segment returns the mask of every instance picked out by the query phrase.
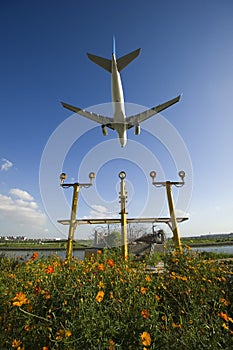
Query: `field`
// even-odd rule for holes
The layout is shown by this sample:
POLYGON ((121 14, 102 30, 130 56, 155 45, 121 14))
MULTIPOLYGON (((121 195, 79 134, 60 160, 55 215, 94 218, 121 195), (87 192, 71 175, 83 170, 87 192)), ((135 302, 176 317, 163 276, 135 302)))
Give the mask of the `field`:
POLYGON ((207 259, 186 249, 183 254, 170 251, 162 257, 165 269, 155 275, 147 266, 157 262, 157 256, 153 257, 152 261, 136 262, 130 259, 123 261, 119 251, 112 252, 108 251, 84 261, 73 260, 69 263, 54 256, 47 258, 39 258, 36 252, 25 262, 4 257, 0 259, 1 274, 0 279, 0 342, 2 350, 14 349, 21 350, 43 350, 62 349, 66 350, 87 349, 113 350, 162 349, 233 349, 233 343, 233 266, 230 261, 222 261, 207 259))

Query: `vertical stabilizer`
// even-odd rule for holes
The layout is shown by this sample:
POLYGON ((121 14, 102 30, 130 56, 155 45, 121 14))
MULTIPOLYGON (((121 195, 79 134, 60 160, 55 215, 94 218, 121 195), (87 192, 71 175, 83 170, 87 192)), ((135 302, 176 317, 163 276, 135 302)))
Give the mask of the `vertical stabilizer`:
POLYGON ((115 57, 116 57, 116 43, 115 36, 113 36, 113 52, 112 52, 115 57))

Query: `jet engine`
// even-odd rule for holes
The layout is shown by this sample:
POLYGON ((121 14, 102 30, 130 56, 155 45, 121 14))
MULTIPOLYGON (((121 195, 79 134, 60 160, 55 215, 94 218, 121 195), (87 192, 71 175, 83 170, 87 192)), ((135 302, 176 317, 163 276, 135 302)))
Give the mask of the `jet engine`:
POLYGON ((108 131, 106 125, 102 125, 102 132, 104 136, 107 136, 108 135, 108 131))
POLYGON ((140 125, 135 125, 135 135, 139 135, 140 133, 140 125))

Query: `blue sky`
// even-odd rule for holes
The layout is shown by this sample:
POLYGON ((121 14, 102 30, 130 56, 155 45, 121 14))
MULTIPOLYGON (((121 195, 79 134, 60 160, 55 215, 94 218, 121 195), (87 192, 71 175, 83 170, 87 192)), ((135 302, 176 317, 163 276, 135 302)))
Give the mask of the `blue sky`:
MULTIPOLYGON (((232 136, 233 34, 233 4, 231 0, 163 1, 120 1, 116 3, 108 1, 50 1, 11 1, 0 4, 1 57, 0 72, 1 131, 0 146, 0 234, 24 235, 38 237, 66 237, 68 228, 57 225, 56 220, 69 218, 72 190, 59 188, 59 172, 67 171, 69 181, 87 181, 89 170, 97 173, 94 187, 81 190, 78 217, 118 215, 119 170, 127 171, 128 207, 129 216, 152 216, 167 215, 165 190, 152 187, 149 170, 158 171, 158 180, 177 180, 177 173, 182 165, 186 173, 186 185, 178 191, 174 187, 174 196, 178 214, 189 213, 190 220, 180 225, 181 236, 218 232, 233 232, 233 206, 231 176, 233 171, 232 158, 233 140, 232 136), (115 35, 118 57, 138 48, 142 49, 140 56, 121 72, 125 98, 129 110, 153 107, 182 93, 181 101, 149 121, 141 124, 141 135, 135 136, 132 129, 128 132, 129 141, 125 149, 121 149, 114 133, 110 132, 107 138, 103 137, 99 126, 81 117, 73 116, 61 107, 60 100, 87 109, 109 111, 111 99, 110 74, 88 60, 86 51, 110 59, 113 35, 115 35)), ((91 227, 77 229, 76 236, 88 237, 91 227)))

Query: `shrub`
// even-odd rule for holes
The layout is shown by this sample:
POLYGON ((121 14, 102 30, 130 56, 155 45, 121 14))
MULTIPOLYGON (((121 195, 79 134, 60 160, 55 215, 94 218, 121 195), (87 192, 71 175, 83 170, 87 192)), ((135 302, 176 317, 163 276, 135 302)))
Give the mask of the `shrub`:
POLYGON ((1 268, 0 301, 0 320, 1 330, 0 337, 1 349, 47 350, 58 349, 70 350, 79 349, 134 349, 231 349, 233 344, 232 272, 227 263, 210 260, 206 260, 201 256, 186 251, 182 254, 175 252, 168 252, 164 257, 164 272, 157 275, 146 270, 146 262, 123 261, 119 252, 107 251, 90 260, 80 261, 73 259, 69 264, 55 256, 38 259, 35 252, 27 262, 16 261, 2 257, 0 261, 1 268))

